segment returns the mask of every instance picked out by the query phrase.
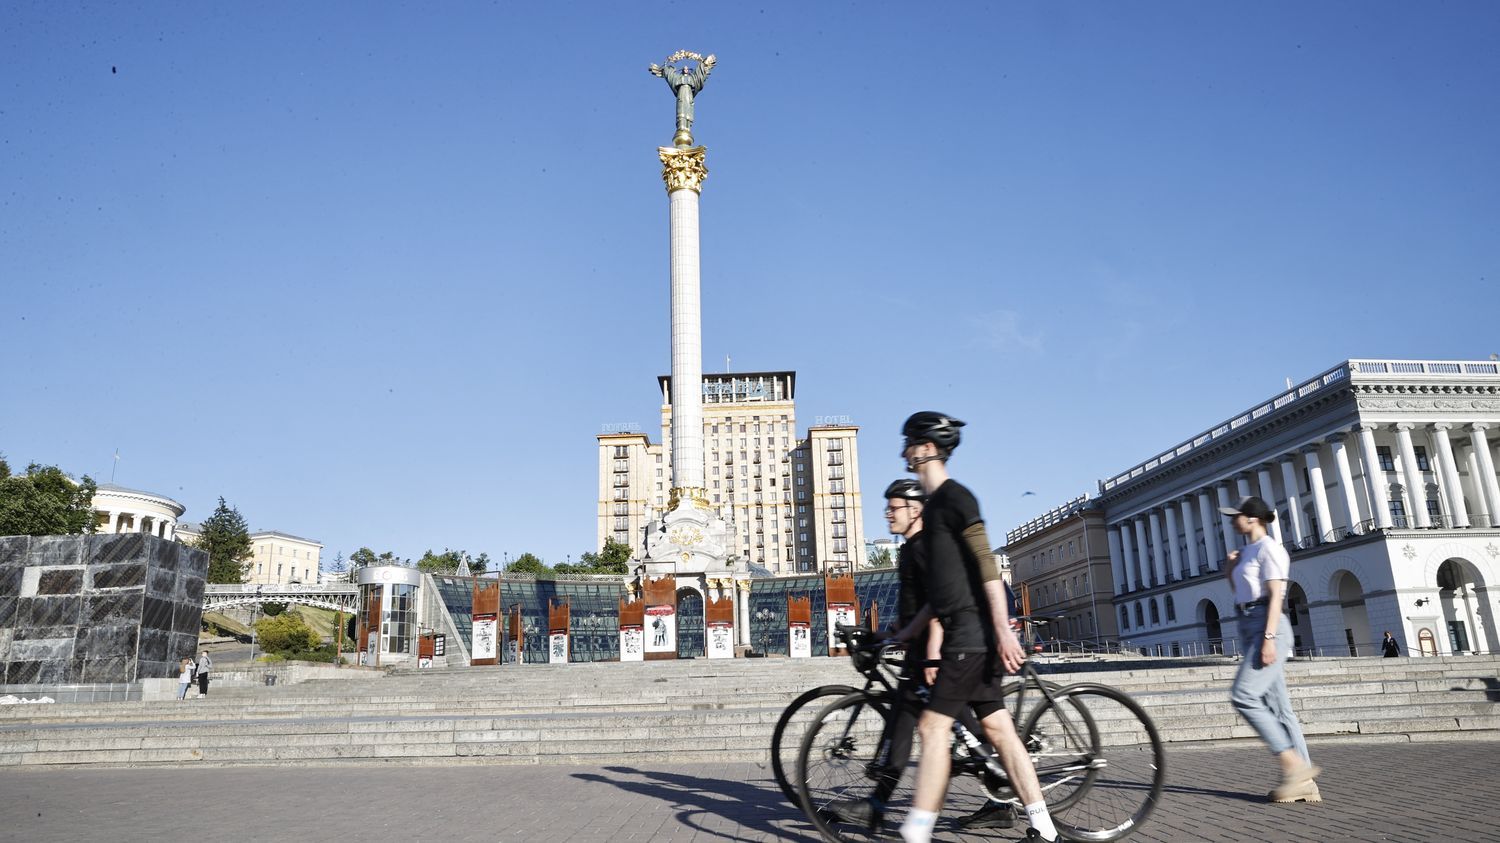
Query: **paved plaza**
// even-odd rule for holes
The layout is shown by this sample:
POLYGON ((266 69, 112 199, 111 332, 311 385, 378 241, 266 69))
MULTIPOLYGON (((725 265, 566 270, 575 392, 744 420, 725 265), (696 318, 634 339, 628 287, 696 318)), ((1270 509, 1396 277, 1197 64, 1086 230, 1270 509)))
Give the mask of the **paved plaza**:
MULTIPOLYGON (((362 766, 0 770, 0 827, 5 838, 26 841, 244 839, 263 841, 482 840, 569 841, 816 841, 816 836, 795 811, 782 802, 766 767, 750 763, 653 765, 645 756, 635 766, 362 766)), ((1314 744, 1315 758, 1328 769, 1321 781, 1324 804, 1272 806, 1262 800, 1273 783, 1272 761, 1260 747, 1248 743, 1172 747, 1165 802, 1131 841, 1277 841, 1281 843, 1348 841, 1500 841, 1500 786, 1495 776, 1496 743, 1332 743, 1314 744)), ((942 832, 941 840, 1002 841, 1021 837, 1015 830, 962 837, 942 832)))

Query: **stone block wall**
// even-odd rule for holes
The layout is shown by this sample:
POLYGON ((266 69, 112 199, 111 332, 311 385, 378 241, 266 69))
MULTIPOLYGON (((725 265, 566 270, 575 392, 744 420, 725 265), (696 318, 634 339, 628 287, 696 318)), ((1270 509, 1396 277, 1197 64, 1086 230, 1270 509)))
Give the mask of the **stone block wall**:
POLYGON ((84 536, 0 537, 0 684, 114 683, 176 676, 181 658, 195 655, 209 555, 169 540, 136 533, 84 536))

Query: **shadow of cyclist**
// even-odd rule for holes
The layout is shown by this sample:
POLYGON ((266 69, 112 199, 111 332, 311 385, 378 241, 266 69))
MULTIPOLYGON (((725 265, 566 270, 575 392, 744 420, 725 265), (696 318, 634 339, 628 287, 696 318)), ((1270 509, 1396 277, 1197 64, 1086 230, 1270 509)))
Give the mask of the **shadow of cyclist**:
POLYGON ((733 841, 788 840, 815 843, 818 839, 799 810, 787 804, 775 784, 768 780, 752 782, 713 778, 611 765, 603 769, 618 777, 612 778, 591 773, 573 773, 573 777, 582 781, 605 784, 662 801, 671 805, 679 822, 702 833, 733 841), (738 832, 752 832, 754 836, 740 836, 738 832))

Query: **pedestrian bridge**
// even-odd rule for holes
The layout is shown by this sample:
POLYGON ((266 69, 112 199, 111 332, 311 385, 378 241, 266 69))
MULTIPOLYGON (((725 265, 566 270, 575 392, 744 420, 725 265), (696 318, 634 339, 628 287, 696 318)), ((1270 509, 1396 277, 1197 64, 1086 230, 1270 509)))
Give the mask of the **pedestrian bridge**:
POLYGON ((216 611, 232 607, 256 605, 267 602, 296 604, 352 613, 357 608, 358 586, 350 583, 316 584, 283 583, 279 584, 211 584, 204 586, 203 611, 216 611))

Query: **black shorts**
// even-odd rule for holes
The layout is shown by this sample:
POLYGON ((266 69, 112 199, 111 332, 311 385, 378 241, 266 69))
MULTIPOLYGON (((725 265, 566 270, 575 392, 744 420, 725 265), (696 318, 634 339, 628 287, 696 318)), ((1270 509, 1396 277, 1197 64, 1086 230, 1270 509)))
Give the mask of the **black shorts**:
POLYGON ((932 689, 928 710, 957 719, 966 705, 982 720, 1003 707, 1003 670, 996 652, 946 655, 940 661, 937 679, 932 689))

